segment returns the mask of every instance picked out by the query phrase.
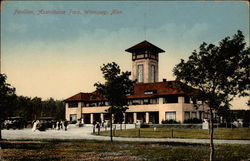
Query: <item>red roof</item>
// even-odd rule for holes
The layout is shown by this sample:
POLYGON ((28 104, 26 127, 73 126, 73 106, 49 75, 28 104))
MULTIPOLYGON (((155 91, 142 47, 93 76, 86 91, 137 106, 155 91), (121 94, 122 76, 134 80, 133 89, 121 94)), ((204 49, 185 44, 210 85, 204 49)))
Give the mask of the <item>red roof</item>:
MULTIPOLYGON (((163 96, 168 95, 193 95, 198 93, 198 90, 191 87, 187 85, 180 82, 172 81, 166 81, 166 82, 146 83, 140 83, 134 84, 134 90, 132 95, 128 96, 128 99, 143 98, 147 98, 163 96), (150 92, 146 94, 145 92, 150 92), (152 93, 152 94, 150 93, 151 91, 152 93)), ((103 101, 106 99, 95 92, 91 92, 93 93, 79 93, 75 95, 64 100, 65 102, 78 101, 103 101)))
POLYGON ((144 41, 133 46, 125 50, 126 51, 131 53, 143 51, 147 50, 149 51, 153 51, 158 53, 162 53, 165 52, 165 51, 154 45, 145 40, 146 41, 144 41))
POLYGON ((167 95, 192 95, 198 92, 197 91, 197 90, 180 82, 178 83, 175 81, 167 81, 165 82, 147 83, 134 84, 134 93, 130 96, 127 97, 130 98, 140 98, 157 97, 167 95), (145 94, 145 92, 150 92, 151 90, 152 94, 145 94))
POLYGON ((77 94, 64 100, 65 102, 78 101, 98 101, 105 100, 104 97, 103 97, 99 95, 95 92, 89 93, 83 93, 81 92, 77 94))

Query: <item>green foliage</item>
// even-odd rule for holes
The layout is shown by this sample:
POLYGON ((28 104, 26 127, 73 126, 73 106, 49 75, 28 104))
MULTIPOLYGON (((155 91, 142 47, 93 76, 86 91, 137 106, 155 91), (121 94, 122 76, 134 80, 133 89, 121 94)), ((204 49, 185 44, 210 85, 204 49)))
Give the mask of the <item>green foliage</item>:
MULTIPOLYGON (((154 131, 154 128, 141 128, 140 131, 140 137, 149 138, 170 138, 172 137, 171 133, 173 129, 173 137, 175 138, 186 138, 190 139, 194 138, 199 139, 207 139, 209 138, 208 134, 208 130, 200 129, 194 129, 198 127, 190 127, 196 125, 190 125, 189 128, 190 129, 178 128, 178 126, 171 126, 171 125, 166 127, 160 128, 156 128, 156 131, 154 131)), ((248 128, 233 128, 235 129, 227 128, 216 128, 214 137, 217 139, 226 139, 230 140, 234 139, 243 140, 250 140, 250 129, 248 128)), ((119 137, 138 137, 138 129, 129 129, 127 130, 117 130, 116 132, 116 136, 119 137)), ((104 131, 100 133, 102 134, 100 135, 108 135, 109 133, 104 131)))
POLYGON ((229 102, 237 95, 244 96, 248 96, 250 87, 249 83, 250 71, 250 48, 246 47, 246 43, 243 35, 241 31, 238 31, 232 38, 228 37, 220 41, 218 46, 212 44, 208 44, 204 43, 200 45, 199 51, 194 51, 187 61, 182 60, 178 65, 176 65, 173 71, 177 78, 177 79, 194 87, 198 88, 201 92, 198 98, 214 109, 218 109, 222 107, 229 108, 229 102))
POLYGON ((193 124, 198 124, 202 123, 202 120, 197 118, 193 118, 185 120, 184 119, 184 123, 193 124))
POLYGON ((238 31, 232 38, 228 37, 220 41, 218 46, 211 44, 206 44, 205 42, 201 44, 198 52, 195 50, 189 58, 186 63, 182 58, 181 63, 176 65, 173 71, 176 76, 176 79, 199 89, 200 93, 195 96, 209 107, 210 121, 209 120, 210 138, 210 150, 211 148, 210 159, 212 161, 214 153, 213 138, 213 110, 220 111, 220 109, 227 110, 230 106, 230 102, 236 95, 243 96, 250 96, 250 86, 249 81, 250 75, 250 48, 246 47, 246 43, 243 35, 241 31, 238 31))
POLYGON ((11 85, 6 82, 7 76, 4 74, 0 74, 0 112, 1 110, 0 115, 0 121, 6 117, 11 110, 13 106, 13 101, 16 97, 15 92, 15 88, 11 87, 11 85))
POLYGON ((39 117, 54 117, 58 119, 64 119, 65 113, 65 109, 63 101, 55 100, 52 98, 48 99, 43 101, 41 98, 37 97, 32 98, 23 96, 18 96, 15 101, 15 105, 11 112, 10 116, 19 116, 23 117, 27 120, 34 120, 38 118, 39 117))
POLYGON ((114 114, 115 120, 117 120, 121 123, 123 120, 123 113, 128 109, 127 106, 127 98, 126 96, 130 93, 132 89, 133 81, 130 80, 129 77, 131 73, 127 71, 125 72, 121 72, 120 68, 116 63, 112 62, 113 63, 104 64, 101 68, 102 73, 104 78, 106 82, 103 85, 99 82, 94 85, 96 88, 97 93, 98 93, 105 97, 109 103, 110 107, 107 112, 114 114))
POLYGON ((6 82, 7 76, 4 74, 0 74, 0 108, 1 114, 0 112, 0 117, 2 120, 7 117, 14 116, 19 116, 23 117, 27 120, 31 120, 30 121, 42 116, 51 116, 55 117, 59 119, 63 119, 65 115, 65 110, 64 105, 62 101, 55 100, 52 98, 44 101, 43 102, 41 98, 37 97, 32 98, 23 96, 16 96, 15 92, 15 88, 11 87, 11 85, 7 83, 6 82))

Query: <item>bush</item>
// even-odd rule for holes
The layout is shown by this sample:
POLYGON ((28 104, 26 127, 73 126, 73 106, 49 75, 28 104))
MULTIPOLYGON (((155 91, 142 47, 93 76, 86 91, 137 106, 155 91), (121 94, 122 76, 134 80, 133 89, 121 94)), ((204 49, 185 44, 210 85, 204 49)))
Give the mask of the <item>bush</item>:
POLYGON ((202 128, 202 124, 159 124, 155 125, 150 125, 151 128, 155 127, 160 128, 171 128, 186 129, 200 129, 202 128))
POLYGON ((202 123, 202 120, 197 118, 194 118, 190 119, 184 120, 184 123, 193 124, 198 124, 202 123))
POLYGON ((171 119, 169 120, 162 120, 162 124, 178 124, 181 123, 176 121, 176 120, 171 119))
POLYGON ((142 123, 140 127, 143 128, 149 128, 150 127, 149 124, 147 124, 143 123, 143 125, 142 123))

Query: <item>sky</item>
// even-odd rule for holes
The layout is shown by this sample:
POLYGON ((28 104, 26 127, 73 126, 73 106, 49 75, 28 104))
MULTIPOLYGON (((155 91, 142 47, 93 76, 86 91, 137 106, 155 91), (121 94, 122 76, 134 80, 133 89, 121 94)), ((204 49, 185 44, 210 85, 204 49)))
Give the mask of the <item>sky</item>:
MULTIPOLYGON (((102 74, 99 67, 103 64, 110 62, 115 62, 120 66, 123 71, 131 71, 132 62, 130 53, 125 52, 126 49, 142 41, 147 40, 167 52, 160 54, 159 67, 159 80, 165 78, 168 80, 174 80, 175 78, 172 71, 175 65, 179 63, 181 59, 187 59, 194 49, 198 49, 200 44, 203 42, 216 44, 225 37, 234 35, 240 29, 245 36, 248 46, 249 44, 249 4, 245 1, 229 1, 225 2, 217 1, 136 1, 95 1, 93 2, 83 1, 6 1, 1 5, 1 72, 7 75, 7 82, 16 88, 16 94, 31 97, 37 96, 46 99, 51 97, 62 100, 80 92, 91 92, 95 90, 93 84, 99 81, 103 82, 102 74)), ((234 108, 248 108, 245 103, 246 99, 238 99, 232 103, 234 108)))

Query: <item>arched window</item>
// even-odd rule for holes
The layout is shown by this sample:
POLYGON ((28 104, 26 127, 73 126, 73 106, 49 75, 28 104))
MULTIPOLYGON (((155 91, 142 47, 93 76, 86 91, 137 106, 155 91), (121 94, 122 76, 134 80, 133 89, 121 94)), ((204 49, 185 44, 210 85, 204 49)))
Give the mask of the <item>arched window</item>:
POLYGON ((143 83, 143 65, 141 64, 139 65, 137 65, 137 79, 138 83, 143 83))
POLYGON ((155 65, 151 65, 151 82, 155 82, 156 80, 155 75, 156 77, 155 70, 155 65))

